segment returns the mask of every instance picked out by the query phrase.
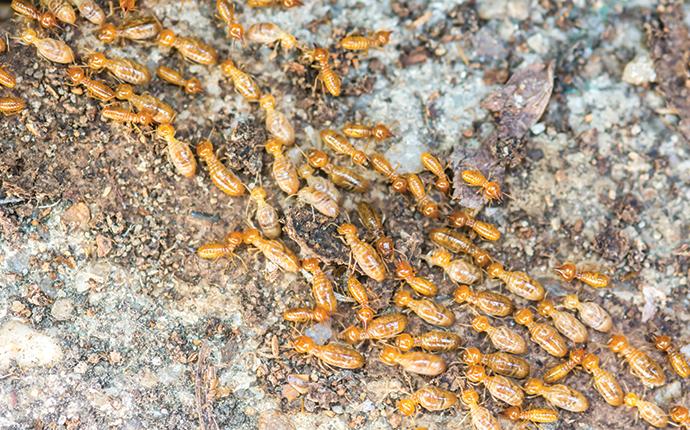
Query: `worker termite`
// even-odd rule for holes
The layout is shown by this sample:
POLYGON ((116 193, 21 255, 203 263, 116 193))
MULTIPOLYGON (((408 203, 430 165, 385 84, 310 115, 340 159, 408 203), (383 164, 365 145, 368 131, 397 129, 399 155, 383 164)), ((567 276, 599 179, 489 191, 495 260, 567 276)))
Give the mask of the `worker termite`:
POLYGON ((75 59, 72 49, 63 41, 49 38, 43 38, 39 37, 36 31, 30 28, 25 28, 18 39, 23 43, 32 45, 36 48, 39 55, 52 62, 63 64, 68 64, 73 63, 75 59))
POLYGON ((6 68, 0 63, 0 85, 4 86, 8 88, 14 88, 16 85, 16 78, 14 74, 10 70, 6 68))
POLYGON ((371 278, 381 283, 386 278, 386 267, 381 258, 373 247, 367 243, 359 239, 357 232, 357 228, 351 224, 343 224, 338 227, 337 232, 344 237, 345 241, 350 248, 354 259, 364 273, 371 278))
POLYGON ((369 299, 365 288, 357 278, 355 275, 350 275, 347 282, 348 292, 352 297, 360 306, 356 313, 358 319, 365 325, 374 318, 374 310, 369 305, 369 299))
POLYGON ((517 323, 526 327, 530 333, 532 341, 539 345, 548 353, 556 357, 563 357, 569 352, 565 341, 554 327, 549 324, 535 321, 533 313, 529 309, 525 308, 519 310, 515 313, 514 318, 517 323))
POLYGON ((666 352, 668 361, 673 370, 682 378, 686 378, 690 377, 690 367, 684 355, 673 343, 670 337, 665 335, 654 335, 652 339, 657 350, 666 352))
POLYGON ((102 81, 90 79, 81 67, 72 66, 67 68, 66 72, 71 81, 76 85, 83 85, 87 90, 87 94, 91 97, 103 101, 111 101, 115 96, 115 91, 102 81))
POLYGON ((82 16, 86 19, 92 23, 97 25, 101 25, 105 22, 106 16, 102 8, 93 0, 70 0, 77 8, 82 16))
POLYGON ((559 417, 558 411, 546 408, 535 408, 526 410, 522 410, 520 407, 512 406, 503 411, 503 415, 512 421, 526 421, 534 423, 554 423, 558 421, 559 417))
POLYGON ((244 29, 235 16, 235 10, 234 3, 232 3, 228 0, 216 0, 216 12, 218 17, 224 22, 227 27, 227 36, 235 40, 242 41, 244 36, 244 29))
POLYGON ((120 58, 116 57, 108 58, 102 53, 93 53, 87 56, 87 63, 88 67, 95 71, 99 71, 104 68, 117 78, 125 82, 135 85, 145 85, 149 83, 151 79, 150 73, 147 67, 128 59, 120 58))
POLYGON ((428 296, 433 296, 437 294, 438 288, 434 283, 425 278, 416 276, 416 271, 407 261, 399 260, 396 264, 395 274, 399 278, 403 280, 416 292, 421 295, 428 296))
POLYGON ((525 299, 535 301, 539 301, 543 299, 545 294, 545 290, 541 284, 527 275, 526 273, 517 271, 506 271, 500 263, 492 263, 487 269, 488 275, 492 278, 497 278, 504 282, 508 290, 517 295, 525 299))
POLYGON ((126 84, 119 84, 114 93, 119 100, 126 100, 139 111, 148 111, 152 113, 154 122, 161 124, 171 123, 173 120, 176 114, 173 108, 168 104, 153 96, 146 94, 135 94, 133 86, 126 84))
POLYGON ((437 203, 432 200, 430 196, 427 195, 424 184, 417 174, 407 174, 407 188, 415 199, 418 207, 420 211, 425 217, 436 218, 439 216, 439 208, 437 203))
POLYGON ((627 362, 630 367, 631 373, 640 379, 645 386, 650 387, 658 387, 664 385, 666 380, 663 370, 659 364, 642 351, 631 346, 625 336, 621 335, 614 335, 608 342, 608 346, 611 351, 621 356, 627 362))
MULTIPOLYGON (((178 172, 178 173, 187 178, 192 178, 196 173, 197 163, 193 153, 190 148, 188 143, 179 140, 175 138, 175 128, 170 124, 160 124, 156 131, 156 136, 167 143, 166 150, 170 161, 178 172)), ((211 174, 211 179, 215 182, 214 176, 211 174)), ((209 152, 213 153, 212 146, 209 152)))
POLYGON ((431 352, 448 352, 458 349, 462 343, 460 336, 451 332, 436 330, 432 330, 416 336, 406 333, 401 334, 396 337, 395 342, 396 346, 401 350, 406 352, 416 347, 431 352))
POLYGON ((427 170, 434 174, 437 178, 434 184, 435 187, 440 191, 447 194, 450 190, 450 181, 445 172, 445 168, 441 162, 432 154, 424 151, 421 155, 421 159, 422 163, 426 170, 427 170))
POLYGON ((317 306, 313 308, 307 308, 301 307, 289 309, 283 312, 282 316, 284 320, 297 323, 320 322, 324 321, 330 318, 330 314, 325 310, 317 306))
POLYGON ((462 259, 452 259, 450 252, 442 248, 437 248, 429 254, 424 257, 427 262, 431 265, 441 267, 451 280, 460 284, 473 284, 479 281, 482 277, 481 271, 474 265, 462 259))
POLYGON ((486 240, 495 241, 500 240, 501 234, 497 228, 492 224, 477 220, 473 217, 463 210, 458 210, 449 216, 449 222, 451 226, 459 228, 466 227, 470 228, 481 237, 486 240))
POLYGON ((679 424, 684 425, 686 429, 690 428, 690 411, 686 407, 678 405, 671 408, 669 412, 670 417, 675 423, 679 424))
POLYGON ((347 36, 340 41, 340 47, 346 50, 355 51, 367 51, 370 49, 381 48, 389 43, 392 32, 390 31, 379 30, 367 36, 359 36, 355 35, 351 36, 347 36))
POLYGON ((549 385, 545 384, 541 379, 531 378, 525 383, 524 388, 526 394, 531 395, 541 396, 554 406, 572 412, 585 412, 589 406, 589 401, 582 393, 563 384, 549 385))
POLYGON ((618 406, 622 405, 624 400, 623 393, 619 383, 613 375, 599 366, 599 358, 590 352, 583 357, 581 365, 592 377, 594 386, 607 403, 613 406, 618 406))
POLYGON ((310 186, 300 188, 297 194, 298 200, 311 206, 319 212, 324 215, 331 218, 337 218, 340 212, 339 204, 331 199, 327 194, 310 186))
POLYGON ((374 237, 376 249, 382 257, 387 260, 392 257, 395 250, 395 247, 391 238, 387 236, 383 230, 383 221, 381 220, 381 216, 369 203, 363 202, 359 202, 357 205, 357 214, 361 223, 374 237))
POLYGON ((143 126, 149 126, 153 121, 152 114, 147 111, 143 111, 136 113, 124 108, 116 106, 107 106, 102 109, 101 114, 102 118, 119 122, 137 124, 143 126))
POLYGON ((293 127, 286 115, 276 109, 276 102, 274 96, 267 94, 260 98, 259 102, 260 106, 265 112, 266 116, 265 125, 267 132, 275 139, 276 139, 286 146, 290 146, 294 145, 295 139, 295 132, 293 127))
POLYGON ((407 317, 399 313, 393 313, 381 316, 369 321, 364 329, 354 325, 346 328, 339 336, 348 343, 355 344, 367 340, 378 340, 391 338, 403 332, 407 325, 407 317))
POLYGON ((285 8, 291 8, 299 6, 303 4, 301 0, 248 0, 247 5, 254 8, 277 6, 285 8))
POLYGON ((104 43, 112 43, 119 39, 126 39, 134 41, 141 41, 156 38, 161 30, 161 24, 152 16, 149 16, 127 21, 118 27, 111 23, 104 24, 100 29, 97 34, 98 39, 104 43))
POLYGON ((57 19, 53 13, 48 11, 41 13, 29 0, 12 0, 11 7, 16 13, 25 17, 38 22, 41 27, 48 29, 58 27, 57 19))
POLYGON ((501 430, 501 426, 495 416, 486 408, 480 405, 479 404, 479 396, 477 392, 471 388, 462 392, 461 398, 464 404, 468 407, 471 420, 474 430, 501 430))
POLYGON ((226 258, 234 256, 234 252, 238 246, 239 246, 243 243, 242 233, 237 231, 227 234, 223 242, 219 243, 209 243, 201 245, 197 250, 197 256, 203 259, 210 260, 216 260, 222 258, 226 258))
POLYGON ((525 378, 529 375, 530 367, 528 362, 521 357, 503 352, 498 352, 486 354, 482 353, 477 347, 469 347, 463 352, 462 359, 468 365, 482 365, 488 367, 494 372, 501 375, 520 379, 525 378))
POLYGON ((669 418, 664 410, 654 403, 642 399, 637 395, 633 393, 627 393, 624 398, 624 401, 627 407, 637 408, 640 417, 651 425, 658 428, 665 428, 668 424, 669 418))
POLYGON ((444 372, 447 368, 446 361, 440 356, 428 353, 416 351, 404 353, 400 352, 397 348, 388 345, 384 345, 379 357, 384 364, 391 366, 399 365, 407 372, 430 376, 436 376, 444 372))
MULTIPOLYGON (((330 58, 330 53, 325 49, 317 47, 309 52, 308 56, 318 65, 314 66, 319 70, 316 81, 321 83, 324 89, 329 92, 332 96, 337 97, 340 95, 341 91, 342 82, 340 77, 330 64, 329 60, 330 58)), ((315 84, 314 91, 317 88, 315 84)))
POLYGON ((510 315, 513 310, 513 305, 511 300, 507 297, 500 294, 487 291, 475 291, 466 285, 460 285, 455 291, 453 295, 455 301, 460 304, 464 303, 468 303, 478 308, 488 315, 501 317, 510 315))
MULTIPOLYGON (((204 140, 197 145, 196 151, 200 159, 206 163, 209 172, 209 176, 214 185, 224 193, 232 197, 238 197, 245 194, 246 188, 242 181, 229 169, 222 163, 219 157, 215 154, 212 143, 208 140, 204 140)), ((271 234, 274 234, 275 226, 268 229, 271 234)), ((258 199, 258 194, 252 197, 258 199)), ((262 222, 268 222, 265 218, 262 222)), ((264 216, 267 214, 261 214, 264 216)))
POLYGON ((555 304, 550 300, 546 299, 538 303, 537 310, 540 315, 551 318, 556 329, 562 334, 573 342, 576 343, 585 343, 588 338, 588 333, 586 327, 573 315, 567 312, 556 309, 555 304))
POLYGON ((598 272, 584 271, 579 271, 573 263, 565 263, 555 269, 556 273, 564 280, 568 282, 577 279, 586 284, 594 288, 604 288, 608 286, 609 282, 609 278, 608 276, 598 272))
POLYGON ((584 349, 580 348, 581 349, 574 349, 570 351, 568 358, 557 365, 547 370, 543 376, 543 380, 548 383, 554 383, 564 378, 574 369, 579 365, 581 365, 586 353, 584 349))
POLYGON ((220 66, 222 74, 232 80, 235 90, 247 100, 251 102, 258 102, 261 96, 261 92, 259 87, 251 76, 247 73, 238 68, 232 60, 226 59, 220 66))
POLYGON ((284 193, 291 195, 296 194, 300 187, 300 181, 296 170, 290 160, 283 152, 283 144, 275 138, 271 138, 266 142, 265 147, 266 152, 273 156, 274 160, 272 167, 272 175, 278 186, 284 193))
POLYGON ((379 123, 373 126, 369 126, 364 124, 352 123, 347 122, 343 127, 342 132, 348 137, 355 139, 368 139, 372 138, 377 142, 381 142, 393 136, 392 132, 383 124, 379 123))
POLYGON ((336 185, 353 192, 364 193, 369 189, 369 182, 364 178, 351 170, 344 167, 335 165, 331 163, 327 154, 321 150, 311 149, 307 153, 307 160, 312 167, 322 170, 329 175, 329 179, 336 185))
POLYGON ((297 40, 293 35, 287 32, 277 25, 269 22, 264 22, 262 23, 254 24, 249 27, 246 33, 246 39, 252 43, 265 44, 267 45, 275 43, 280 45, 284 52, 287 52, 297 47, 297 40))
POLYGON ((0 97, 0 112, 6 116, 14 115, 20 112, 26 108, 26 104, 24 100, 16 97, 0 97))
POLYGON ((306 353, 314 356, 326 363, 335 367, 349 369, 355 369, 363 367, 365 362, 364 358, 359 352, 348 346, 331 343, 324 345, 318 345, 310 337, 304 336, 298 336, 292 343, 294 349, 300 353, 306 353))
POLYGON ((302 268, 312 274, 311 285, 312 283, 312 297, 313 295, 317 307, 323 308, 325 310, 330 314, 334 314, 337 309, 337 303, 334 291, 333 283, 323 271, 320 267, 317 258, 307 258, 302 261, 302 268))
POLYGON ((502 401, 512 406, 521 406, 524 400, 524 395, 520 387, 509 379, 500 375, 491 376, 487 375, 484 367, 480 365, 470 365, 466 372, 466 377, 470 382, 483 384, 487 389, 494 399, 502 401))
POLYGON ((372 153, 369 159, 375 171, 389 180, 394 191, 401 193, 405 193, 407 190, 407 182, 406 178, 398 174, 383 154, 377 153, 372 153))
POLYGON ((353 145, 349 143, 346 137, 334 130, 330 129, 325 129, 320 132, 321 142, 335 152, 341 154, 349 156, 353 163, 360 165, 366 165, 368 161, 366 154, 360 150, 357 150, 353 145))
POLYGON ((186 59, 193 62, 204 65, 213 65, 217 63, 217 52, 213 47, 194 37, 185 37, 176 35, 171 29, 164 29, 159 32, 157 40, 158 45, 162 47, 175 49, 186 59))
POLYGON ((484 250, 478 247, 468 238, 464 235, 447 228, 435 228, 430 231, 429 236, 432 242, 447 249, 452 252, 457 253, 463 253, 472 257, 476 264, 481 267, 487 267, 492 261, 491 256, 484 250))
POLYGON ((484 198, 489 201, 497 200, 501 200, 503 195, 499 185, 497 182, 487 180, 485 176, 479 170, 464 170, 461 174, 462 178, 468 185, 481 188, 484 198))
POLYGON ((340 193, 332 182, 325 178, 315 175, 315 169, 306 163, 297 168, 297 172, 300 177, 306 180, 307 184, 314 189, 325 193, 332 200, 338 204, 340 201, 340 193))
POLYGON ((298 272, 300 268, 300 262, 293 252, 279 241, 266 239, 261 236, 258 230, 254 229, 247 229, 243 234, 243 240, 245 244, 250 244, 259 249, 267 259, 284 270, 290 272, 298 272))
POLYGON ((410 416, 414 415, 418 405, 429 411, 440 411, 448 409, 454 406, 457 402, 457 396, 453 393, 447 390, 432 386, 426 386, 409 395, 411 396, 405 397, 398 401, 397 407, 403 415, 410 416))
POLYGON ((486 332, 493 346, 498 350, 515 354, 523 354, 527 352, 527 344, 522 336, 512 329, 506 326, 501 326, 495 327, 491 325, 488 318, 484 316, 476 316, 471 323, 472 329, 479 333, 486 332))
POLYGON ((54 14, 57 19, 67 24, 74 25, 76 18, 76 14, 74 10, 70 4, 65 0, 40 0, 40 4, 54 14))
POLYGON ((255 202, 256 206, 255 216, 258 224, 264 236, 270 239, 275 239, 281 236, 282 231, 277 211, 272 205, 267 202, 267 192, 262 186, 253 188, 250 192, 250 199, 255 202))
POLYGON ((576 295, 566 295, 561 302, 566 309, 573 310, 578 310, 580 318, 584 324, 600 332, 609 332, 613 325, 612 319, 608 312, 595 302, 581 302, 576 295))
POLYGON ((403 308, 408 308, 425 321, 430 324, 443 327, 450 327, 455 321, 455 317, 454 313, 442 305, 427 299, 413 299, 410 291, 400 289, 394 296, 393 300, 396 305, 403 308))
POLYGON ((198 78, 194 77, 187 79, 178 71, 165 66, 159 66, 156 71, 157 76, 161 79, 171 84, 182 87, 186 93, 191 95, 199 93, 203 91, 202 85, 198 78))

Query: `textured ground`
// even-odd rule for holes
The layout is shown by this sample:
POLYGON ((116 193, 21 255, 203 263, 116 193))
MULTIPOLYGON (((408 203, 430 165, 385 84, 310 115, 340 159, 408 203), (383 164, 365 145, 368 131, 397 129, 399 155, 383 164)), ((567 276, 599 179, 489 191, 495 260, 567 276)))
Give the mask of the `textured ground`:
MULTIPOLYGON (((247 199, 230 199, 212 187, 204 170, 193 180, 180 179, 164 156, 164 145, 149 136, 99 121, 99 104, 67 85, 63 70, 35 57, 35 49, 11 43, 11 50, 0 57, 20 78, 14 93, 28 99, 29 109, 18 116, 0 119, 0 428, 164 428, 381 429, 402 427, 467 428, 458 411, 403 419, 393 409, 398 397, 428 382, 456 390, 464 386, 462 366, 449 354, 450 371, 430 381, 383 366, 376 358, 379 345, 362 345, 368 365, 358 372, 335 371, 293 354, 287 343, 298 331, 278 318, 284 308, 308 302, 308 285, 302 277, 284 275, 244 251, 244 263, 201 262, 192 254, 197 246, 246 225, 247 199), (286 380, 291 373, 309 375, 309 392, 293 400, 286 380)), ((543 282, 551 296, 574 290, 555 279, 551 268, 565 259, 587 263, 612 275, 615 287, 603 292, 582 291, 583 296, 608 307, 620 331, 650 349, 645 337, 656 329, 671 334, 689 353, 690 159, 687 131, 687 29, 690 25, 690 7, 669 10, 650 1, 610 2, 506 0, 407 2, 304 1, 308 5, 291 11, 238 9, 243 23, 273 20, 305 42, 334 47, 333 41, 348 33, 377 28, 394 29, 392 45, 364 59, 338 56, 338 69, 344 77, 344 98, 311 97, 315 73, 295 55, 272 57, 271 48, 241 50, 226 43, 209 1, 139 1, 178 33, 201 36, 250 71, 293 120, 302 149, 317 144, 317 130, 356 119, 387 122, 397 135, 393 142, 379 147, 406 170, 418 170, 418 155, 429 147, 457 166, 474 163, 477 149, 491 141, 497 122, 480 103, 520 68, 535 63, 553 63, 554 89, 544 115, 522 139, 492 145, 510 199, 482 211, 482 217, 498 225, 505 237, 486 248, 509 268, 526 271, 543 282)), ((262 115, 239 97, 216 69, 184 65, 186 73, 200 76, 208 91, 195 99, 156 80, 146 89, 172 104, 180 113, 176 121, 179 137, 195 144, 215 129, 212 139, 246 183, 255 184, 260 169, 273 202, 283 208, 293 238, 299 239, 303 257, 316 250, 334 261, 347 262, 346 250, 329 233, 334 227, 282 194, 267 177, 269 159, 263 155, 262 115)), ((437 281, 446 304, 454 286, 419 259, 431 247, 423 241, 431 223, 414 212, 411 202, 379 184, 365 198, 386 211, 386 227, 403 253, 427 276, 437 281)), ((646 428, 630 410, 609 408, 598 397, 582 372, 567 379, 589 397, 593 405, 587 415, 563 414, 559 429, 646 428)), ((159 63, 181 67, 181 60, 148 44, 107 47, 106 53, 139 59, 153 69, 159 63)), ((645 394, 663 405, 690 404, 689 386, 667 372, 668 385, 645 394)), ((606 336, 594 335, 591 346, 632 392, 644 389, 605 348, 606 336)), ((87 23, 61 34, 81 54, 101 48, 87 23)), ((369 284, 380 312, 393 309, 387 301, 399 282, 390 280, 380 285, 369 284)), ((460 323, 454 328, 473 345, 483 341, 464 326, 472 316, 470 309, 452 306, 460 323)), ((534 348, 529 354, 536 371, 555 362, 534 348)), ((18 34, 21 22, 0 20, 0 36, 18 34)), ((353 317, 347 302, 331 328, 336 332, 353 317)), ((343 301, 345 270, 332 268, 343 301)), ((345 204, 354 219, 353 205, 360 197, 349 196, 345 204)), ((495 412, 503 408, 489 400, 487 404, 495 412)), ((425 328, 415 320, 412 332, 425 328)))

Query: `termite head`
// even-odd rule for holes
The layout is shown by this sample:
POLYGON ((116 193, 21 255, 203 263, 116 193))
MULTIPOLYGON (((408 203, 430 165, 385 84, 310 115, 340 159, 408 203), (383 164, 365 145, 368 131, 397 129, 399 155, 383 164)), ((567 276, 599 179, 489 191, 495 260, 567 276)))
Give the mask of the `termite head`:
POLYGON ((586 357, 586 352, 583 348, 579 348, 570 351, 569 356, 570 361, 576 364, 581 365, 583 362, 585 355, 586 357))
POLYGON ((472 256, 477 264, 481 267, 485 267, 491 263, 492 259, 489 253, 486 251, 482 249, 478 249, 472 256))
POLYGON ((426 258, 427 262, 430 264, 442 267, 444 267, 450 264, 452 257, 449 251, 442 248, 437 248, 429 254, 426 258))
POLYGON ((185 92, 191 95, 191 94, 195 94, 200 93, 203 89, 203 88, 199 79, 195 77, 193 77, 186 81, 184 88, 185 92))
POLYGON ((628 341, 626 337, 622 335, 613 335, 608 342, 608 346, 613 352, 617 353, 621 351, 629 345, 628 341))
POLYGON ((302 260, 302 267, 306 270, 311 273, 314 273, 320 270, 319 263, 317 259, 315 258, 309 258, 302 260))
POLYGON ((400 307, 404 307, 408 304, 413 300, 412 296, 410 292, 405 290, 399 290, 394 296, 393 300, 396 305, 400 307))
POLYGON ((579 303, 579 299, 576 295, 572 294, 574 295, 567 295, 563 297, 563 299, 562 303, 565 308, 571 310, 577 309, 578 306, 580 302, 579 303))
POLYGON ((465 211, 459 210, 449 215, 449 222, 452 226, 460 228, 466 226, 471 218, 465 211))
POLYGON ((96 52, 89 55, 87 61, 88 67, 95 70, 99 70, 105 67, 107 61, 107 57, 102 53, 96 52))
POLYGON ((308 163, 313 167, 318 169, 325 167, 329 163, 329 159, 328 155, 324 152, 320 150, 316 149, 310 149, 307 154, 308 163))
POLYGON ((31 44, 35 42, 37 40, 38 36, 37 32, 34 29, 26 27, 22 32, 20 36, 20 41, 27 44, 31 44))
POLYGON ((275 109, 276 103, 274 96, 270 94, 266 94, 260 98, 259 103, 260 107, 265 110, 271 110, 275 109))
POLYGON ((472 389, 467 389, 469 390, 464 390, 461 395, 462 402, 469 406, 478 404, 479 400, 479 396, 477 392, 476 391, 472 389))
POLYGON ((554 304, 551 300, 547 300, 545 299, 538 303, 537 308, 537 312, 541 315, 545 317, 547 317, 553 313, 556 309, 554 304))
POLYGON ((557 274, 560 275, 563 280, 570 282, 575 278, 576 274, 576 266, 572 263, 566 263, 554 269, 557 274))
POLYGON ((139 112, 137 117, 138 119, 138 123, 142 125, 142 126, 146 126, 150 125, 153 121, 153 117, 152 113, 146 110, 142 110, 144 111, 139 112))
POLYGON ((665 335, 655 335, 652 339, 656 348, 661 351, 668 352, 672 345, 672 341, 670 337, 665 335))
POLYGON ((502 196, 502 191, 501 193, 500 185, 496 182, 492 181, 486 183, 484 187, 484 192, 483 190, 484 195, 487 200, 501 200, 502 196))
POLYGON ((250 198, 256 201, 261 201, 266 199, 267 197, 267 193, 265 189, 263 187, 259 186, 254 188, 250 191, 250 198))
POLYGON ((39 23, 41 27, 46 28, 52 28, 57 26, 57 20, 54 14, 50 12, 45 12, 40 15, 39 19, 39 23))
POLYGON ((100 29, 97 36, 100 41, 104 43, 111 43, 115 41, 117 37, 117 30, 115 26, 111 23, 106 23, 100 29))
POLYGON ((400 400, 397 404, 398 409, 403 415, 408 416, 413 416, 416 411, 416 405, 414 401, 410 399, 406 398, 400 400))
POLYGON ((384 364, 391 365, 396 365, 396 360, 400 353, 396 348, 388 345, 383 347, 383 348, 380 354, 380 359, 384 364))
POLYGON ((233 23, 229 25, 228 30, 228 34, 230 38, 242 41, 244 36, 244 29, 242 25, 238 23, 233 23))
POLYGON ((490 323, 487 317, 483 316, 479 315, 481 316, 476 316, 471 323, 471 326, 475 331, 480 332, 484 332, 488 330, 490 326, 490 323))
POLYGON ((639 398, 635 393, 626 393, 624 397, 624 402, 627 406, 632 407, 636 407, 638 404, 640 399, 639 398))
POLYGON ((293 347, 297 352, 304 353, 311 351, 315 347, 315 343, 310 337, 306 336, 300 336, 294 339, 292 343, 293 347))
POLYGON ((234 72, 236 69, 235 63, 230 59, 227 59, 220 64, 220 68, 222 73, 227 76, 234 72))
POLYGON ((454 300, 458 303, 463 303, 467 301, 472 297, 473 293, 469 286, 465 285, 460 285, 454 292, 454 300))
POLYGON ((408 333, 402 333, 395 338, 395 343, 398 348, 403 351, 407 351, 411 350, 414 346, 414 338, 408 333))
POLYGON ((468 380, 474 383, 480 382, 486 378, 486 372, 483 366, 479 365, 472 365, 468 367, 465 375, 468 380))
POLYGON ((677 423, 682 423, 687 421, 690 417, 690 413, 686 407, 682 406, 675 406, 669 410, 669 415, 672 420, 677 423))
POLYGON ((359 320, 363 323, 365 324, 372 320, 374 317, 374 310, 367 306, 365 306, 357 310, 356 315, 359 320))
POLYGON ((168 141, 174 138, 175 133, 175 129, 173 125, 169 124, 163 124, 159 125, 156 131, 156 135, 161 139, 167 141, 168 141))
POLYGON ((462 360, 468 365, 476 365, 481 363, 482 354, 478 348, 474 347, 468 347, 463 353, 462 360))
POLYGON ((520 408, 516 406, 511 406, 503 411, 503 415, 507 418, 512 421, 517 421, 521 419, 522 412, 520 408))
POLYGON ((73 83, 78 84, 82 82, 86 76, 82 68, 75 66, 71 66, 67 68, 66 72, 68 76, 73 83))
POLYGON ((391 132, 385 125, 381 124, 376 124, 372 129, 371 131, 373 136, 375 140, 380 141, 382 141, 389 138, 393 136, 391 132))
POLYGON ((342 235, 346 237, 351 237, 357 235, 358 230, 357 229, 353 224, 346 223, 339 226, 337 229, 338 234, 342 235))
POLYGON ((236 247, 242 244, 243 240, 243 237, 241 232, 233 231, 226 236, 225 240, 226 244, 231 246, 236 247))
POLYGON ((340 338, 346 342, 351 344, 355 344, 361 340, 363 334, 363 330, 356 326, 352 325, 340 333, 340 338))
MULTIPOLYGON (((197 155, 201 158, 204 159, 208 157, 213 156, 214 154, 213 146, 210 140, 204 140, 198 144, 196 148, 197 155)), ((252 190, 253 194, 254 190, 252 190)))
POLYGON ((586 353, 582 359, 581 364, 583 368, 587 371, 591 373, 593 370, 599 367, 599 359, 595 354, 591 353, 586 353))
POLYGON ((435 181, 435 185, 438 190, 444 193, 447 193, 450 189, 450 183, 447 177, 444 176, 439 178, 435 181))
POLYGON ((265 148, 266 152, 275 157, 276 156, 281 154, 282 152, 283 145, 279 140, 274 138, 270 138, 265 144, 265 148))
POLYGON ((518 310, 514 315, 514 318, 517 323, 521 325, 525 325, 529 324, 534 321, 533 320, 533 315, 532 313, 529 309, 526 308, 518 310))
POLYGON ((393 190, 399 193, 404 193, 408 190, 408 185, 406 179, 402 176, 398 175, 394 175, 392 178, 391 187, 392 185, 393 190))
POLYGON ((392 31, 378 31, 374 33, 374 38, 376 41, 378 45, 383 46, 390 42, 390 36, 392 33, 392 31))
POLYGON ((329 53, 326 49, 317 47, 311 52, 311 55, 314 61, 321 63, 327 62, 329 58, 329 53))
POLYGON ((367 155, 362 151, 356 150, 358 151, 355 151, 352 157, 352 161, 356 164, 361 165, 367 164, 368 160, 367 155))
POLYGON ((170 29, 164 29, 160 31, 157 41, 159 45, 163 47, 172 47, 176 41, 177 37, 174 32, 170 29))
POLYGON ((439 210, 438 205, 434 202, 430 201, 426 201, 421 204, 420 209, 421 213, 426 217, 433 218, 437 218, 439 215, 439 210))
POLYGON ((524 391, 529 395, 536 395, 543 391, 545 387, 544 383, 541 379, 531 378, 524 384, 524 391))
POLYGON ((120 100, 127 100, 133 97, 135 93, 134 94, 134 89, 131 85, 127 84, 121 84, 116 87, 116 97, 120 100))
POLYGON ((414 276, 415 275, 415 271, 411 265, 407 261, 401 260, 396 263, 396 276, 403 279, 414 276))
POLYGON ((487 271, 488 275, 492 278, 496 278, 500 276, 504 271, 504 270, 503 266, 499 263, 493 263, 488 266, 487 271))
POLYGON ((381 255, 383 257, 387 259, 391 258, 394 252, 394 244, 392 239, 388 236, 384 236, 375 241, 375 245, 377 250, 381 255))
POLYGON ((252 243, 261 237, 261 236, 258 230, 251 228, 253 229, 248 229, 243 232, 243 242, 246 244, 250 244, 252 243))

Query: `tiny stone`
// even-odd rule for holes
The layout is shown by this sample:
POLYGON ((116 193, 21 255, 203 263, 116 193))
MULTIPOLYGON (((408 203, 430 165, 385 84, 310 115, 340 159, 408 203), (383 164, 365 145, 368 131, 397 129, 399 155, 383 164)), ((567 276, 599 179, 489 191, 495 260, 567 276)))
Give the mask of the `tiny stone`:
POLYGON ((656 79, 656 74, 653 61, 646 53, 638 56, 626 65, 623 72, 622 80, 633 85, 643 85, 650 82, 654 82, 656 79))
POLYGON ((57 299, 53 304, 51 308, 51 314, 53 318, 59 321, 64 321, 72 319, 73 314, 74 310, 74 306, 72 302, 68 299, 57 299))

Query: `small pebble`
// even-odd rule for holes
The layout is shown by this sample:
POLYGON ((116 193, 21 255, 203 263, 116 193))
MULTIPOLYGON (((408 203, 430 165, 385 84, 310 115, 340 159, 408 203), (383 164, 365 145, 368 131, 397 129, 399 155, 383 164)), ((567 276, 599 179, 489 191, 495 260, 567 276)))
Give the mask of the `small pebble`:
POLYGON ((51 308, 51 316, 55 319, 59 321, 66 321, 72 319, 74 310, 74 306, 72 302, 68 299, 57 299, 53 304, 51 308))

